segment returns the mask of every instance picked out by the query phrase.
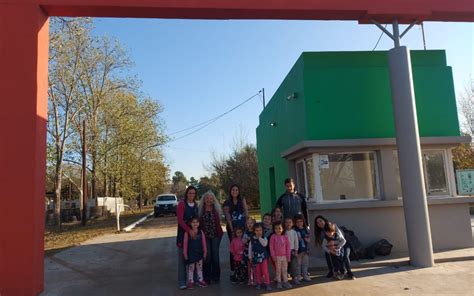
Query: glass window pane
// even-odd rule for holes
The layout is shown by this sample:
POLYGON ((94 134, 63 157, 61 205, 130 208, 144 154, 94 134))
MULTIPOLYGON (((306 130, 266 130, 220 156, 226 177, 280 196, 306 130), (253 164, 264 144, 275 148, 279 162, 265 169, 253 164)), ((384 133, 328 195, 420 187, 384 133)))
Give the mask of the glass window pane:
POLYGON ((303 162, 298 162, 296 165, 297 180, 296 181, 296 190, 303 193, 305 192, 304 179, 304 166, 303 162))
POLYGON ((362 153, 328 154, 329 163, 329 167, 320 169, 323 196, 323 200, 365 199, 372 199, 378 196, 377 189, 376 176, 375 153, 371 152, 366 152, 362 153))
POLYGON ((446 179, 444 156, 443 151, 425 151, 424 153, 425 171, 428 190, 427 191, 427 195, 447 195, 448 191, 446 179))
POLYGON ((397 197, 402 197, 401 185, 400 178, 400 172, 398 158, 398 153, 395 149, 393 152, 393 164, 395 171, 395 175, 396 187, 397 197))
MULTIPOLYGON (((445 163, 444 158, 444 150, 422 150, 423 158, 423 170, 425 181, 426 193, 428 196, 441 195, 448 195, 449 193, 447 184, 445 163)), ((394 155, 393 162, 394 165, 396 178, 398 195, 400 197, 402 196, 400 179, 400 175, 398 159, 398 154, 395 150, 393 154, 394 155)))

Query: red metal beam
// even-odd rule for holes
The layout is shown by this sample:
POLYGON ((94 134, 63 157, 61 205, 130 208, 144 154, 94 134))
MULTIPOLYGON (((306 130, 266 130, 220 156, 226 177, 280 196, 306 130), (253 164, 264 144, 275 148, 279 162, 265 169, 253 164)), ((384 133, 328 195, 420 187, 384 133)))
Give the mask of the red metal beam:
POLYGON ((36 2, 51 16, 76 16, 109 17, 162 18, 201 19, 274 19, 297 20, 354 20, 363 23, 368 22, 372 19, 385 23, 391 23, 396 16, 401 24, 416 21, 435 21, 468 22, 474 21, 474 0, 338 0, 234 0, 183 0, 179 1, 173 0, 2 0, 9 2, 36 2))

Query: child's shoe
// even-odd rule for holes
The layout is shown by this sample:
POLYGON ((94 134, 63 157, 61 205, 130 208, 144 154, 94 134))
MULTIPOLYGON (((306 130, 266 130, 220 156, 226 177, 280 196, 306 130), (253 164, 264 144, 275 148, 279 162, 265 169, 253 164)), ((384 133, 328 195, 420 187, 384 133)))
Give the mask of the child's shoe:
POLYGON ((208 285, 205 281, 201 281, 197 283, 200 287, 208 287, 208 285))
POLYGON ((276 288, 278 289, 282 289, 283 288, 281 282, 278 282, 276 288))
POLYGON ((187 285, 180 285, 179 288, 181 290, 185 290, 187 287, 187 285))
POLYGON ((271 285, 269 284, 270 285, 266 285, 266 291, 271 291, 272 289, 271 285))
POLYGON ((187 287, 187 289, 191 290, 194 289, 194 284, 192 282, 188 282, 187 287))
POLYGON ((344 277, 344 273, 343 273, 339 271, 336 273, 336 277, 338 280, 342 280, 344 277))
POLYGON ((303 281, 307 282, 311 282, 311 277, 310 279, 309 275, 305 275, 303 278, 303 281))
POLYGON ((258 284, 254 287, 258 290, 261 290, 262 288, 260 284, 258 284))
POLYGON ((289 282, 284 282, 283 285, 283 287, 288 289, 293 287, 292 286, 289 282))
POLYGON ((293 282, 294 285, 300 285, 300 281, 299 281, 298 277, 294 277, 292 282, 293 282))

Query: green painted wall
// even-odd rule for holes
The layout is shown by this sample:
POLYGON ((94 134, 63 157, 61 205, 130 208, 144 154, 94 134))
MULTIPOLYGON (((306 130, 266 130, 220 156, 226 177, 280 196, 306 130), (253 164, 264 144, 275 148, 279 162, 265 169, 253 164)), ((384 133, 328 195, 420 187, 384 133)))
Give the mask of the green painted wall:
MULTIPOLYGON (((270 168, 274 168, 276 188, 273 189, 277 196, 284 191, 283 181, 288 175, 288 163, 281 157, 281 153, 290 147, 304 140, 378 138, 395 136, 389 78, 387 52, 308 52, 301 55, 260 116, 260 123, 257 129, 257 149, 259 165, 260 189, 262 211, 269 211, 275 202, 275 197, 270 195, 270 168), (297 99, 288 101, 287 96, 297 92, 297 99), (275 128, 270 126, 270 122, 276 122, 275 128)), ((451 67, 447 67, 445 52, 439 51, 412 51, 411 54, 420 136, 460 136, 456 107, 451 67)))

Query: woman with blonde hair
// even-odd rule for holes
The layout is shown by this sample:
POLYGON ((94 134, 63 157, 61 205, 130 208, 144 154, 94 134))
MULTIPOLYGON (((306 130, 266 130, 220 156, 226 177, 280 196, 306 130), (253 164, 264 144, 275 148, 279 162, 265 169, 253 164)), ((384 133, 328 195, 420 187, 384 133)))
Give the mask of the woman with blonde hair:
POLYGON ((220 270, 219 249, 223 231, 221 225, 222 210, 219 202, 213 192, 210 190, 203 194, 198 206, 198 211, 202 229, 206 237, 207 257, 204 263, 204 281, 208 283, 220 281, 220 270))

